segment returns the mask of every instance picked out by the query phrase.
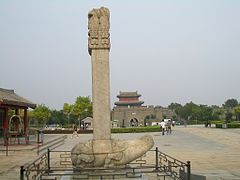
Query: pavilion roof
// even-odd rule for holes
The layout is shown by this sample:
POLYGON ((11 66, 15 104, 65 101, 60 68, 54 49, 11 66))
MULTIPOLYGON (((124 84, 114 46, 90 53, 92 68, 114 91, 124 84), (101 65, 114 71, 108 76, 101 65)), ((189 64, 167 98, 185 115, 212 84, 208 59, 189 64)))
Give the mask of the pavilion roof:
POLYGON ((35 104, 24 98, 15 93, 14 90, 0 88, 0 105, 14 106, 29 107, 33 109, 37 108, 36 107, 36 104, 35 104))
POLYGON ((82 121, 86 123, 88 123, 93 122, 93 118, 91 117, 87 117, 82 120, 82 121))
POLYGON ((137 91, 131 92, 121 92, 120 90, 120 94, 116 96, 119 97, 140 97, 141 96, 140 93, 139 95, 137 91))
POLYGON ((115 105, 122 106, 128 106, 129 105, 131 106, 138 105, 136 106, 141 105, 145 102, 141 101, 118 101, 114 103, 115 105))

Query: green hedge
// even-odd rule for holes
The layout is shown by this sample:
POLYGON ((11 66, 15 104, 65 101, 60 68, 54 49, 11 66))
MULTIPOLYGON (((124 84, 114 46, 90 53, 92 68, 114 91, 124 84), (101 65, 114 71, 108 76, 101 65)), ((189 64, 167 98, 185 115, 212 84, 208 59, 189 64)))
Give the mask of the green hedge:
POLYGON ((228 123, 227 126, 227 128, 240 128, 240 123, 228 123))
MULTIPOLYGON (((160 132, 161 130, 162 129, 158 126, 149 126, 145 127, 135 127, 119 128, 112 128, 111 131, 113 133, 132 133, 149 132, 160 132)), ((58 129, 54 130, 44 130, 43 133, 46 134, 72 134, 73 132, 73 130, 69 129, 61 130, 57 130, 58 129)), ((93 131, 91 130, 78 130, 78 133, 81 134, 89 133, 93 133, 93 131)))
POLYGON ((222 124, 226 121, 222 120, 211 120, 210 123, 213 124, 222 124))
MULTIPOLYGON (((44 130, 43 133, 46 134, 72 134, 73 132, 73 130, 72 129, 68 129, 60 130, 62 129, 57 129, 55 130, 44 130)), ((81 134, 88 134, 94 132, 91 130, 78 130, 78 133, 81 134)))
MULTIPOLYGON (((227 128, 240 128, 240 123, 228 123, 227 126, 227 128)), ((223 124, 216 124, 216 128, 222 128, 223 124)))
POLYGON ((148 126, 146 127, 136 127, 120 128, 115 128, 111 129, 111 132, 114 133, 133 133, 148 132, 160 132, 161 130, 162 129, 158 126, 148 126))

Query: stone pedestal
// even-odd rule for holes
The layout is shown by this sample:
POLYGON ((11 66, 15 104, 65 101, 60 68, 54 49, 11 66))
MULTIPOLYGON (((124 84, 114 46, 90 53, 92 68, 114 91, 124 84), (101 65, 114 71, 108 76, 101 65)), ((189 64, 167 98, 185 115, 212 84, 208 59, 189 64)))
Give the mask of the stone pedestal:
POLYGON ((75 168, 94 167, 110 167, 115 166, 113 167, 125 165, 130 162, 140 157, 145 154, 148 150, 152 148, 154 144, 152 137, 150 135, 146 135, 139 139, 129 140, 90 140, 86 143, 80 143, 75 146, 72 150, 71 155, 72 163, 75 168))

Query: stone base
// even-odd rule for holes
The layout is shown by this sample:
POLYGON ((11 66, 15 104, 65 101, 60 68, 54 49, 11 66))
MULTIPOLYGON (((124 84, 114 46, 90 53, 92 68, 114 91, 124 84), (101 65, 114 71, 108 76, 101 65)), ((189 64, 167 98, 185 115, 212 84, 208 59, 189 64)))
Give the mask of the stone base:
POLYGON ((136 179, 143 179, 144 174, 139 170, 138 169, 133 172, 133 170, 131 169, 117 169, 113 170, 99 170, 101 171, 95 170, 96 171, 87 172, 85 175, 83 171, 81 175, 74 175, 74 173, 71 177, 67 177, 70 178, 67 180, 78 180, 83 179, 100 180, 98 179, 110 180, 114 179, 119 180, 132 180, 133 178, 136 179))
POLYGON ((154 143, 153 139, 150 135, 146 135, 141 138, 133 140, 90 140, 85 143, 80 143, 74 146, 72 150, 71 155, 72 163, 74 168, 95 167, 105 167, 120 166, 125 165, 138 158, 145 154, 149 150, 153 147, 154 143))

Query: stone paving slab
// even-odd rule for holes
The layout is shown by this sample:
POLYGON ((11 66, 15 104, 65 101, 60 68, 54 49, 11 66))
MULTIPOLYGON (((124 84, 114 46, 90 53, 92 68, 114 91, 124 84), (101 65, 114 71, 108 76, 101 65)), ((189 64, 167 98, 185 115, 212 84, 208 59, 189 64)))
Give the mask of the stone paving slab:
MULTIPOLYGON (((216 179, 240 179, 240 129, 226 129, 206 128, 203 125, 199 126, 189 126, 185 127, 181 126, 174 127, 171 135, 166 135, 162 136, 159 132, 149 133, 153 136, 155 143, 155 147, 159 147, 159 150, 175 158, 184 162, 191 161, 192 173, 200 175, 206 176, 206 178, 211 180, 216 179)), ((72 147, 79 142, 84 142, 92 138, 91 133, 86 135, 82 135, 78 138, 68 138, 68 142, 64 145, 59 148, 59 150, 68 150, 72 147)), ((112 134, 112 139, 133 139, 138 138, 144 135, 144 133, 135 133, 133 134, 112 134)))
MULTIPOLYGON (((175 158, 184 162, 190 160, 192 173, 205 176, 207 180, 233 180, 240 179, 240 129, 224 129, 206 128, 202 126, 188 126, 186 127, 178 126, 173 128, 173 131, 171 135, 162 136, 160 132, 149 133, 153 136, 155 143, 155 147, 159 147, 159 150, 175 158)), ((36 154, 23 154, 20 156, 12 156, 7 158, 0 154, 1 161, 0 162, 0 172, 0 179, 19 179, 19 167, 29 160, 36 158, 36 154)), ((71 150, 73 146, 79 142, 85 142, 92 138, 92 134, 81 134, 77 137, 71 138, 70 133, 64 144, 55 150, 71 150)), ((112 134, 112 139, 133 139, 141 137, 146 133, 133 133, 129 134, 112 134)), ((147 179, 154 179, 154 177, 150 177, 147 179)))
MULTIPOLYGON (((6 153, 2 151, 0 153, 0 180, 12 180, 19 179, 20 177, 20 166, 21 166, 34 160, 38 158, 37 152, 32 150, 36 147, 36 144, 33 144, 29 145, 12 145, 8 148, 13 151, 10 151, 8 156, 6 156, 6 153)), ((64 135, 45 135, 44 138, 44 144, 46 144, 51 141, 60 137, 64 135)))

